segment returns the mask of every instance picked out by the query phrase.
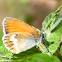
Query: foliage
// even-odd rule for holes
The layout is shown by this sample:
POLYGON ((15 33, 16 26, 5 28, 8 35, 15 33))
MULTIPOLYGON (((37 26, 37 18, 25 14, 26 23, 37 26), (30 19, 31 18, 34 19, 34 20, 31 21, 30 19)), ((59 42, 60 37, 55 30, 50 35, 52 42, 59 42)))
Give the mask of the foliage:
MULTIPOLYGON (((59 12, 62 7, 62 6, 60 7, 54 12, 53 12, 47 16, 45 20, 44 20, 42 24, 43 28, 42 26, 42 32, 45 33, 46 33, 46 37, 44 41, 46 42, 44 43, 48 42, 46 49, 48 50, 47 54, 51 55, 52 54, 56 51, 59 46, 61 42, 62 30, 62 14, 61 16, 59 12)), ((46 45, 45 44, 45 46, 46 46, 46 45)))

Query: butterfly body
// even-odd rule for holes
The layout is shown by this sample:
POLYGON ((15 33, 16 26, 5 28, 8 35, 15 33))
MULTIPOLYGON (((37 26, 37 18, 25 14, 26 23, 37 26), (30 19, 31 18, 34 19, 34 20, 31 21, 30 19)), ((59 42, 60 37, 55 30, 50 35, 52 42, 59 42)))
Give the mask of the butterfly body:
POLYGON ((3 21, 3 30, 4 34, 3 38, 3 42, 7 49, 11 51, 16 54, 20 53, 21 52, 25 51, 35 46, 35 45, 39 45, 41 42, 41 34, 29 25, 25 23, 24 22, 14 18, 7 17, 7 19, 6 17, 3 21))

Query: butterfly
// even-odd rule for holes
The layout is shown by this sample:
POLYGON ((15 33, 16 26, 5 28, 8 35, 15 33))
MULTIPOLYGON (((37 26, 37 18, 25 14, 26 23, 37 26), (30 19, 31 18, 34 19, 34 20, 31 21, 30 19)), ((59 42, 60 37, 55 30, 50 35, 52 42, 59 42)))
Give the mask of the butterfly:
POLYGON ((36 30, 32 27, 26 23, 22 21, 15 18, 7 17, 3 20, 3 31, 4 35, 2 39, 4 44, 6 48, 15 54, 18 54, 31 48, 35 46, 37 46, 41 43, 42 39, 42 37, 41 33, 36 30))

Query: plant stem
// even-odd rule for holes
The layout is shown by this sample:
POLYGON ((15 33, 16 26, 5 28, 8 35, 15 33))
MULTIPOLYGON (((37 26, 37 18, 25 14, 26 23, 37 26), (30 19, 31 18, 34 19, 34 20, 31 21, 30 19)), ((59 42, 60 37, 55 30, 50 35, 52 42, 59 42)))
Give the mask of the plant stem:
POLYGON ((58 57, 58 59, 62 62, 62 57, 60 53, 60 49, 62 44, 62 42, 61 42, 57 50, 54 54, 54 55, 58 57))

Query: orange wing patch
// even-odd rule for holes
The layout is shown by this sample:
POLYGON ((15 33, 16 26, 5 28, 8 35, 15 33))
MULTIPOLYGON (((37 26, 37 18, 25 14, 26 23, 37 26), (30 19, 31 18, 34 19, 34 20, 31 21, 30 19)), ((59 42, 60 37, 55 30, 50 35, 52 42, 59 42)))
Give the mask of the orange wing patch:
POLYGON ((38 32, 29 25, 17 19, 8 17, 9 18, 5 18, 3 22, 4 22, 3 25, 5 26, 3 26, 5 30, 5 34, 12 33, 23 32, 32 34, 36 36, 39 36, 41 34, 38 32))
POLYGON ((19 43, 18 43, 19 41, 16 42, 14 41, 9 40, 11 39, 11 36, 13 36, 12 34, 7 34, 7 35, 3 36, 3 43, 4 43, 4 45, 6 46, 7 49, 13 52, 13 53, 18 54, 21 50, 20 46, 19 46, 19 43), (17 49, 17 48, 19 48, 17 49), (14 42, 15 42, 15 43, 14 42), (16 45, 17 44, 17 45, 16 45))

